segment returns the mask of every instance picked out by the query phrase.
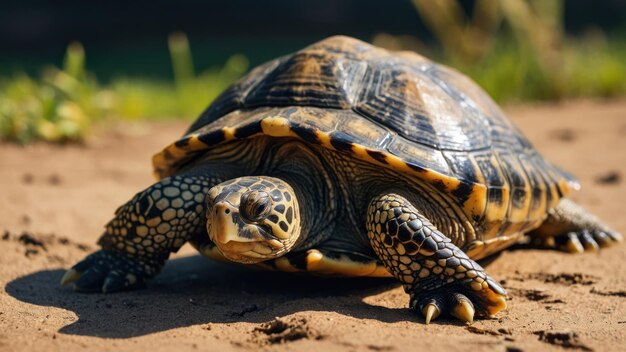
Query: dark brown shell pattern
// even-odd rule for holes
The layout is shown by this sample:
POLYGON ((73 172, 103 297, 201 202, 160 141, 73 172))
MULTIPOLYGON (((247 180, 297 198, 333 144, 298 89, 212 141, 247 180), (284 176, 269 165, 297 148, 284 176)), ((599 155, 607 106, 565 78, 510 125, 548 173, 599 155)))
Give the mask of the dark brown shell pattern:
POLYGON ((538 225, 549 210, 578 183, 574 178, 545 161, 484 91, 461 73, 411 52, 391 52, 352 38, 338 36, 326 39, 290 55, 279 58, 258 67, 229 88, 193 123, 185 136, 167 147, 153 158, 156 176, 161 177, 171 175, 181 166, 210 151, 212 146, 234 140, 263 135, 298 138, 406 173, 412 174, 453 198, 469 218, 483 227, 483 239, 522 231, 538 225))

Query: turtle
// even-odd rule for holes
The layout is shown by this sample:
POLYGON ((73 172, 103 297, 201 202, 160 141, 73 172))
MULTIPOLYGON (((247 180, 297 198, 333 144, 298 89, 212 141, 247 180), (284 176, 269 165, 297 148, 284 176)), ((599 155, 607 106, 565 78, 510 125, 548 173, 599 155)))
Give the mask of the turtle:
POLYGON ((621 241, 623 236, 566 197, 580 186, 576 178, 544 159, 487 94, 462 73, 412 52, 392 52, 350 37, 334 36, 258 66, 224 91, 200 116, 182 137, 152 157, 157 182, 117 209, 98 242, 101 248, 66 271, 60 284, 72 284, 76 291, 105 293, 142 287, 159 272, 170 255, 187 242, 208 258, 286 272, 355 277, 396 277, 409 295, 409 307, 423 315, 426 323, 446 314, 471 324, 475 317, 491 317, 507 307, 507 291, 476 262, 520 242, 572 252, 590 251, 621 241))

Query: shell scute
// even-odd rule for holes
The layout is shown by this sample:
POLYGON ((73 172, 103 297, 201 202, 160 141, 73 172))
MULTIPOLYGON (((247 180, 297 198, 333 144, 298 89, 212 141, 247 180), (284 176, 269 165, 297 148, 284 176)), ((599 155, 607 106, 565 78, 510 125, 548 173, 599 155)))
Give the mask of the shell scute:
POLYGON ((193 132, 202 127, 210 124, 215 121, 220 119, 225 115, 233 111, 244 107, 243 100, 250 90, 265 79, 265 77, 273 71, 285 58, 280 58, 266 63, 255 68, 238 81, 228 88, 221 94, 214 101, 187 130, 187 133, 193 132))
POLYGON ((243 103, 244 107, 249 108, 260 106, 317 106, 329 108, 349 108, 352 104, 353 89, 359 85, 352 82, 360 79, 365 68, 365 63, 344 58, 309 52, 295 54, 280 65, 265 77, 246 97, 243 103))

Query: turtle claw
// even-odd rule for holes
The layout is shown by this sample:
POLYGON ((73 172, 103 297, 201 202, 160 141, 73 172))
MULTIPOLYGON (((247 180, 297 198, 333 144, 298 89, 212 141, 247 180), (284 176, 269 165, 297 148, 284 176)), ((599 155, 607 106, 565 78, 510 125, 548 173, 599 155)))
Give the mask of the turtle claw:
POLYGON ((97 292, 101 290, 101 284, 102 280, 106 277, 106 272, 100 270, 97 267, 93 267, 84 272, 78 280, 74 282, 74 290, 80 292, 97 292))
POLYGON ((572 253, 583 253, 585 249, 584 248, 578 237, 578 236, 575 232, 571 232, 566 235, 566 242, 561 246, 560 246, 562 250, 572 253))
POLYGON ((432 302, 425 305, 421 310, 421 311, 425 318, 425 322, 427 325, 431 322, 430 321, 435 319, 440 315, 441 309, 437 306, 436 302, 432 301, 432 302))
POLYGON ((77 271, 74 269, 68 269, 61 279, 60 283, 61 287, 72 283, 76 281, 81 278, 81 273, 77 271))
POLYGON ((555 247, 564 251, 571 253, 596 252, 603 248, 611 246, 618 242, 622 241, 623 238, 621 234, 613 231, 589 230, 581 230, 583 231, 570 232, 566 234, 554 237, 553 241, 554 245, 550 246, 548 241, 543 242, 550 247, 555 247))
POLYGON ((451 308, 450 314, 455 317, 472 325, 475 312, 473 305, 469 299, 465 296, 460 294, 456 294, 454 298, 456 301, 456 303, 452 309, 451 308))
POLYGON ((102 250, 90 255, 67 271, 61 280, 61 285, 73 284, 74 291, 85 292, 100 292, 107 293, 140 287, 159 270, 154 269, 147 273, 148 267, 131 258, 116 252, 102 250))
POLYGON ((622 242, 624 239, 623 235, 620 233, 613 231, 605 231, 606 235, 614 242, 622 242))
POLYGON ((586 230, 581 232, 579 236, 580 240, 583 245, 585 251, 597 252, 600 248, 599 245, 589 231, 586 230))
POLYGON ((425 318, 426 325, 443 314, 447 314, 460 320, 466 323, 472 324, 475 316, 487 316, 491 317, 499 311, 506 308, 506 292, 501 288, 492 290, 490 286, 486 289, 477 292, 472 290, 468 290, 464 285, 460 283, 442 287, 433 291, 422 293, 423 298, 419 298, 415 297, 413 301, 419 302, 414 305, 414 309, 419 310, 425 318))
POLYGON ((605 248, 611 246, 614 241, 604 232, 600 231, 596 233, 595 238, 600 248, 605 248))
POLYGON ((133 274, 126 274, 125 276, 116 271, 112 271, 106 278, 102 286, 102 292, 107 293, 119 291, 123 290, 129 287, 133 287, 137 282, 137 277, 133 274))

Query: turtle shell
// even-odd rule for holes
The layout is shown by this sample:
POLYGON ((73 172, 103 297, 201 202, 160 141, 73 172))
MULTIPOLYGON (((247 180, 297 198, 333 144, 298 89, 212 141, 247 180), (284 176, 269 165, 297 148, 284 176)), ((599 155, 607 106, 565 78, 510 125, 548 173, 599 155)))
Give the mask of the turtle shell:
POLYGON ((390 52, 355 39, 339 36, 323 40, 293 54, 279 58, 258 67, 229 88, 193 123, 185 136, 167 147, 152 159, 157 177, 169 176, 217 144, 261 135, 297 138, 411 175, 431 185, 454 200, 470 219, 481 226, 486 238, 501 236, 502 221, 510 221, 510 233, 522 231, 521 227, 537 226, 550 209, 577 184, 574 178, 545 161, 485 92, 461 73, 411 52, 390 52))

